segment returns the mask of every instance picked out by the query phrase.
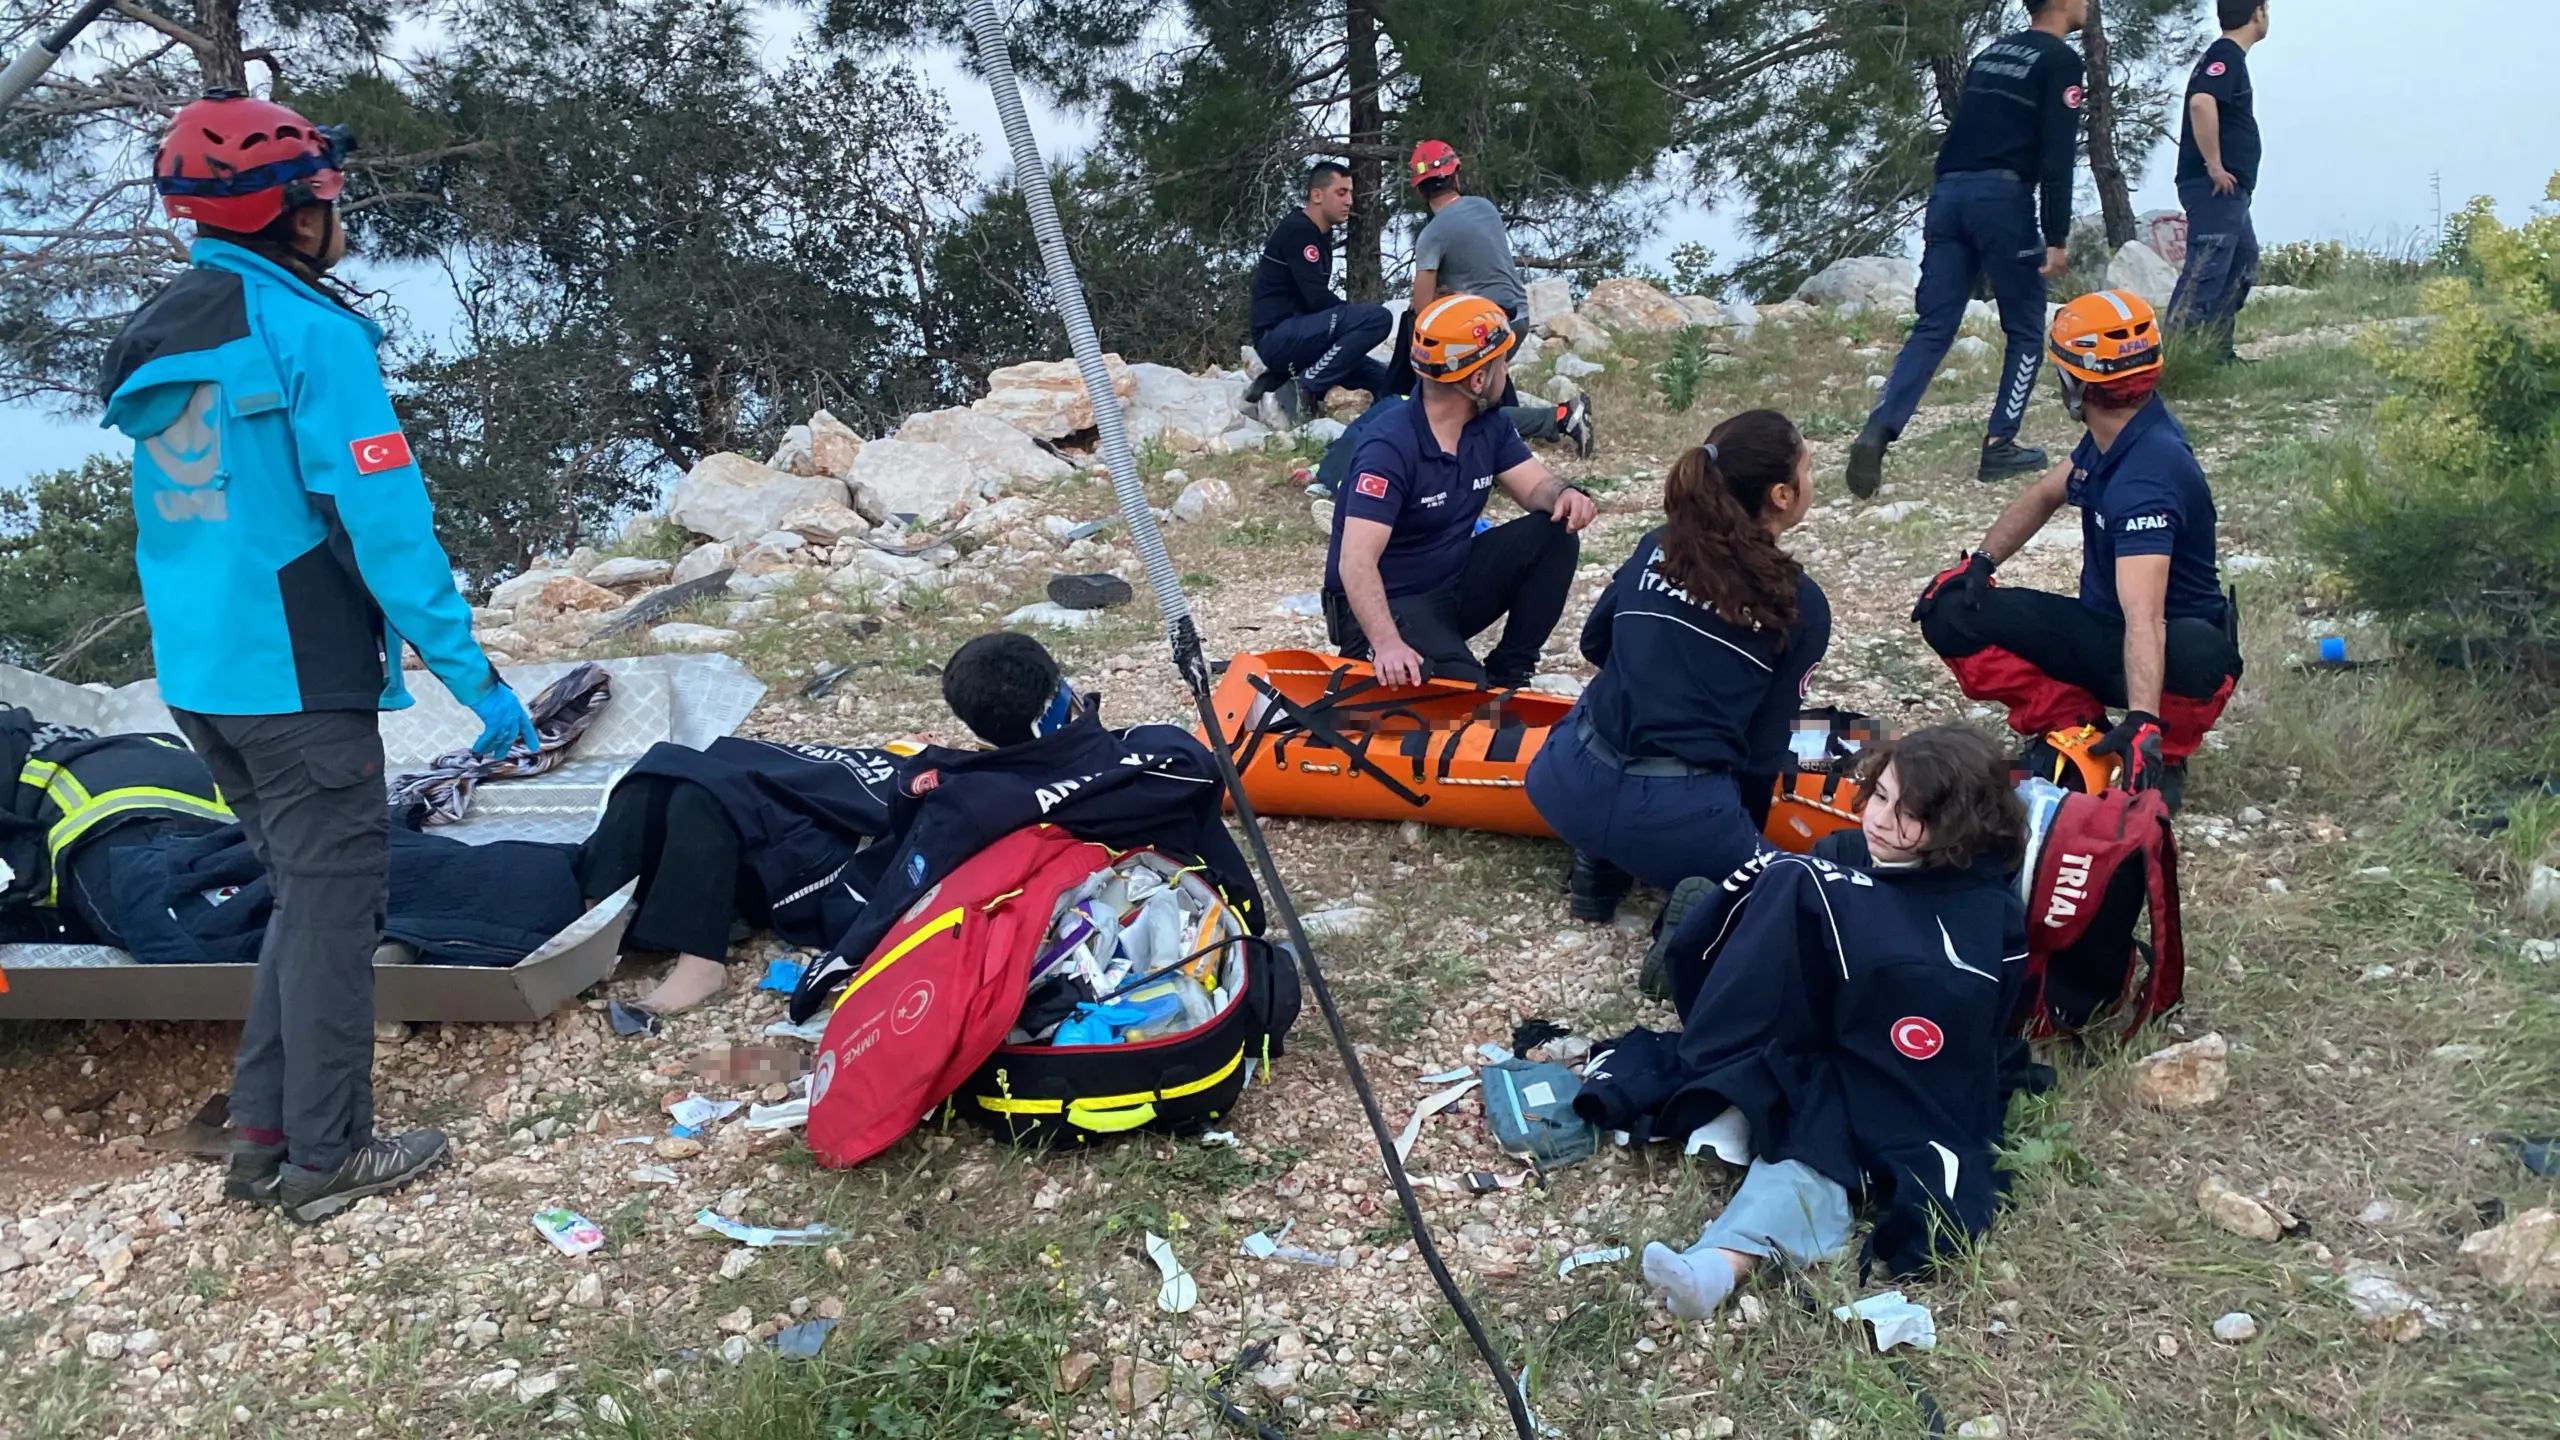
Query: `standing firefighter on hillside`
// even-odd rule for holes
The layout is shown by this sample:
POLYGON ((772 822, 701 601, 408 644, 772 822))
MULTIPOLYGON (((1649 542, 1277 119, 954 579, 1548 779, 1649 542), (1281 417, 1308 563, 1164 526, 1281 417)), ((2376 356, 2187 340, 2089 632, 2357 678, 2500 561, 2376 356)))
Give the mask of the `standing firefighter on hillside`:
POLYGON ((385 901, 388 821, 378 711, 408 706, 399 657, 404 641, 485 724, 474 750, 498 756, 538 741, 524 707, 478 647, 375 357, 383 332, 339 300, 323 276, 347 251, 336 203, 352 135, 234 91, 214 91, 178 112, 156 158, 154 184, 168 214, 197 224, 189 269, 136 311, 108 350, 99 384, 107 425, 132 438, 138 562, 162 698, 213 774, 269 875, 274 895, 229 1099, 239 1127, 225 1193, 310 1223, 410 1181, 443 1158, 447 1139, 432 1129, 379 1139, 372 1132, 373 963, 385 901))
POLYGON ((2044 469, 2045 454, 2015 442, 2040 371, 2047 280, 2064 273, 2081 118, 2084 63, 2063 39, 2085 23, 2089 0, 2025 0, 2033 25, 1986 48, 1973 62, 1935 166, 1937 177, 1924 221, 1924 247, 1915 303, 1918 316, 1877 405, 1850 449, 1846 483, 1859 498, 1873 495, 1881 485, 1884 456, 1911 418, 1956 337, 1977 280, 1989 278, 2008 345, 1977 473, 1986 482, 2044 469))

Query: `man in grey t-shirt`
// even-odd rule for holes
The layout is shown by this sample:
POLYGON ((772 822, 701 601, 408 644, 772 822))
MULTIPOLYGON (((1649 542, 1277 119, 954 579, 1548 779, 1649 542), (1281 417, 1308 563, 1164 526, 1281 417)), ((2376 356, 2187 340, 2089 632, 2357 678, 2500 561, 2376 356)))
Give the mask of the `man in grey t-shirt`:
MULTIPOLYGON (((1415 148, 1407 171, 1432 213, 1416 239, 1414 284, 1409 315, 1419 315, 1437 298, 1453 294, 1473 294, 1493 301, 1509 315, 1516 330, 1526 330, 1527 299, 1498 209, 1489 200, 1463 194, 1458 182, 1459 155, 1443 141, 1425 140, 1415 148)), ((1569 438, 1583 457, 1593 452, 1593 433, 1586 402, 1579 398, 1566 405, 1518 404, 1515 393, 1506 406, 1524 439, 1569 438)))

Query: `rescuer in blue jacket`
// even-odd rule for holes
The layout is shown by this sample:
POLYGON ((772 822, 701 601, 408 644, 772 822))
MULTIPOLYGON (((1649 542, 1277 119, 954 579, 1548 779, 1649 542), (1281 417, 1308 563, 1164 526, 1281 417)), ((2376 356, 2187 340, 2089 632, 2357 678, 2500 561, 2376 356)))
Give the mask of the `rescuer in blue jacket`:
POLYGON ((443 1158, 446 1137, 430 1129, 377 1139, 371 1128, 372 967, 385 899, 388 823, 378 711, 408 706, 400 656, 405 642, 485 726, 474 748, 489 755, 539 743, 529 716, 478 646, 375 358, 382 331, 335 298, 322 277, 347 249, 335 204, 352 135, 234 91, 213 91, 176 114, 154 165, 166 213, 198 225, 190 268, 137 310, 108 350, 99 383, 107 425, 132 438, 137 558, 161 695, 238 816, 273 881, 277 907, 263 943, 229 1103, 239 1131, 225 1192, 308 1224, 410 1181, 443 1158))

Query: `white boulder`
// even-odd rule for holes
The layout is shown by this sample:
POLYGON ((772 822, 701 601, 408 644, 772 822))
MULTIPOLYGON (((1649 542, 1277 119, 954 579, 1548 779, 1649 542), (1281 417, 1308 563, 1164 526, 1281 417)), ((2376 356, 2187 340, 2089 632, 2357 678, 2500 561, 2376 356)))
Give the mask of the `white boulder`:
POLYGON ((895 435, 898 440, 943 445, 981 469, 1010 479, 1045 483, 1065 478, 1074 472, 1071 464, 1041 447, 1021 430, 997 417, 967 408, 953 408, 914 415, 902 423, 895 435))
POLYGON ((849 498, 844 481, 831 476, 800 477, 782 473, 742 455, 724 452, 705 457, 669 492, 669 517, 694 533, 725 542, 776 530, 783 518, 805 506, 826 503, 845 504, 849 498))
POLYGON ((1647 282, 1630 277, 1615 277, 1598 282, 1579 308, 1580 317, 1613 331, 1652 332, 1677 330, 1691 323, 1687 314, 1671 297, 1647 282))
POLYGON ((852 428, 822 408, 812 416, 807 427, 810 433, 811 463, 815 474, 843 477, 850 473, 853 459, 865 442, 852 428))
POLYGON ((489 608, 513 611, 520 608, 540 594, 544 586, 554 579, 561 578, 562 572, 549 569, 534 569, 501 583, 492 589, 489 595, 489 608))
POLYGON ((832 504, 822 504, 803 508, 784 518, 780 528, 796 535, 813 545, 832 545, 848 539, 858 539, 868 534, 873 527, 870 521, 850 507, 832 504))
POLYGON ((687 651, 723 651, 733 646, 742 638, 736 631, 687 622, 671 622, 653 627, 649 633, 652 641, 665 649, 687 651))
MULTIPOLYGON (((1029 362, 996 370, 988 376, 989 392, 971 408, 1006 422, 1037 438, 1057 439, 1094 427, 1093 409, 1080 370, 1074 360, 1029 362)), ((1136 377, 1118 354, 1106 354, 1103 361, 1113 388, 1125 406, 1136 397, 1136 377)))
POLYGON ((1186 523, 1196 523, 1214 513, 1232 508, 1235 503, 1233 491, 1225 481, 1214 478, 1192 480, 1181 492, 1171 508, 1172 519, 1186 523))
POLYGON ((1550 276, 1530 282, 1526 288, 1529 326, 1542 331, 1558 318, 1571 315, 1575 312, 1570 283, 1562 277, 1550 276))
POLYGON ((2108 287, 2137 294, 2160 310, 2166 310, 2180 276, 2178 269, 2149 246, 2138 240, 2122 246, 2107 266, 2108 287))
POLYGON ((619 588, 665 582, 671 574, 671 562, 635 556, 621 556, 602 561, 584 576, 591 583, 609 588, 619 588))
POLYGON ((812 454, 812 439, 810 427, 804 424, 788 427, 782 440, 765 462, 769 468, 804 477, 817 475, 812 454))
POLYGON ((1601 372, 1605 367, 1576 353, 1568 353, 1557 358, 1553 367, 1553 375, 1565 379, 1576 379, 1601 372))
POLYGON ((981 472, 961 452, 942 444, 894 438, 871 441, 855 457, 853 479, 870 490, 890 515, 909 514, 924 522, 935 522, 959 509, 980 488, 981 472))
POLYGON ((1193 376, 1168 366, 1143 362, 1130 367, 1137 383, 1134 401, 1124 412, 1128 436, 1134 445, 1176 430, 1198 439, 1200 450, 1209 450, 1208 440, 1236 427, 1243 384, 1220 376, 1193 376))
POLYGON ((1579 314, 1560 317, 1549 326, 1549 336, 1576 351, 1591 352, 1605 352, 1612 348, 1608 332, 1593 320, 1579 314))
POLYGON ((1917 276, 1911 261, 1893 257, 1871 256, 1846 258, 1835 262, 1800 286, 1794 298, 1806 304, 1844 310, 1867 309, 1890 315, 1909 308, 1916 290, 1917 276))
POLYGON ((1672 296, 1672 303, 1679 309, 1686 325, 1714 328, 1721 328, 1728 323, 1727 313, 1720 303, 1707 297, 1694 295, 1672 296))
POLYGON ((731 565, 730 551, 725 543, 711 542, 696 547, 685 554, 675 565, 669 577, 670 583, 681 584, 705 577, 731 565))
POLYGON ((1741 300, 1730 300, 1723 303, 1727 326, 1739 332, 1747 338, 1760 322, 1760 313, 1751 303, 1741 300))

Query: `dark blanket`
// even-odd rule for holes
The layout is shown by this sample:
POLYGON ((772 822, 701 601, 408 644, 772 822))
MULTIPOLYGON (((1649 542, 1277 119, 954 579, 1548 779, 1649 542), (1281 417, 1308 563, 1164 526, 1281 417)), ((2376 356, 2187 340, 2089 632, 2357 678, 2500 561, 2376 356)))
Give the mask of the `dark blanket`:
POLYGON ((805 974, 790 1003, 795 1022, 816 1015, 912 903, 982 849, 1016 830, 1039 823, 1055 824, 1078 839, 1122 849, 1151 848, 1201 867, 1249 927, 1261 930, 1259 895, 1222 815, 1224 795, 1214 761, 1198 740, 1182 730, 1156 724, 1111 731, 1089 705, 1085 716, 1048 736, 983 752, 932 747, 901 761, 888 816, 890 838, 852 857, 845 882, 867 901, 856 919, 805 974))
MULTIPOLYGON (((501 967, 516 964, 578 918, 585 908, 574 873, 575 846, 522 842, 471 845, 452 838, 395 829, 390 838, 385 936, 414 946, 422 962, 501 967)), ((201 835, 126 847, 113 855, 115 907, 128 952, 146 964, 254 963, 274 904, 268 879, 239 826, 231 825, 201 835)))

